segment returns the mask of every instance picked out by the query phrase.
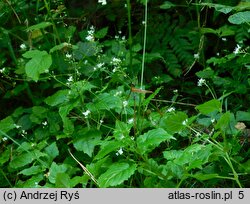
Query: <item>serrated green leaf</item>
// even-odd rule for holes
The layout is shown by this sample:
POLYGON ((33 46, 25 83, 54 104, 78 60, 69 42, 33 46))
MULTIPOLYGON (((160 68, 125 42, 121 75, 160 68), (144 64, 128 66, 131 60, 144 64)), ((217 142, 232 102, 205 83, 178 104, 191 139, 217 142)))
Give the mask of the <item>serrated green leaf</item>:
POLYGON ((183 123, 188 117, 186 113, 182 112, 177 112, 172 115, 168 116, 161 121, 161 127, 165 129, 169 134, 173 134, 178 132, 185 128, 185 124, 184 126, 183 123))
POLYGON ((48 97, 43 101, 47 104, 51 106, 56 106, 68 100, 68 96, 69 90, 60 90, 58 91, 51 96, 48 97))
POLYGON ((97 31, 94 35, 95 37, 99 39, 103 38, 107 35, 108 31, 108 27, 104 27, 106 28, 103 28, 97 31))
POLYGON ((18 174, 22 174, 26 176, 35 175, 41 172, 42 171, 41 166, 32 166, 32 167, 25 169, 19 172, 18 174))
POLYGON ((15 157, 14 158, 10 163, 11 164, 9 164, 11 168, 16 169, 17 169, 31 163, 35 158, 34 154, 30 153, 32 152, 27 153, 29 152, 25 152, 20 155, 15 157))
POLYGON ((250 11, 242 11, 244 12, 239 12, 230 16, 229 16, 228 20, 230 23, 240 25, 238 24, 249 23, 250 21, 250 11))
POLYGON ((132 164, 121 162, 113 164, 112 164, 108 170, 98 178, 98 182, 101 188, 104 188, 112 186, 116 186, 129 179, 129 177, 133 175, 136 170, 137 165, 136 164, 132 164))
POLYGON ((96 145, 100 144, 101 140, 101 132, 95 129, 82 129, 75 135, 75 139, 73 140, 73 144, 75 148, 79 151, 82 151, 87 154, 91 157, 92 157, 93 152, 96 145))
POLYGON ((230 12, 235 8, 230 6, 220 4, 208 3, 200 3, 200 5, 202 5, 214 8, 215 10, 223 13, 226 14, 230 12))
POLYGON ((152 151, 155 148, 162 142, 167 140, 168 141, 171 139, 175 139, 172 135, 168 134, 165 130, 161 128, 159 128, 151 130, 144 134, 139 136, 136 141, 138 149, 141 153, 142 154, 148 153, 152 151))
POLYGON ((31 31, 41 29, 43 29, 49 26, 54 25, 50 22, 41 22, 41 23, 34 25, 31 26, 26 29, 27 31, 31 31))
POLYGON ((221 103, 220 101, 216 99, 213 99, 209 101, 204 103, 205 104, 203 104, 196 106, 196 109, 201 113, 207 115, 205 114, 209 114, 215 111, 220 112, 221 110, 221 103))
POLYGON ((32 79, 36 82, 40 79, 39 78, 40 74, 44 73, 48 71, 52 63, 52 56, 45 51, 33 50, 25 53, 22 55, 26 58, 32 58, 26 63, 25 68, 26 75, 32 79))

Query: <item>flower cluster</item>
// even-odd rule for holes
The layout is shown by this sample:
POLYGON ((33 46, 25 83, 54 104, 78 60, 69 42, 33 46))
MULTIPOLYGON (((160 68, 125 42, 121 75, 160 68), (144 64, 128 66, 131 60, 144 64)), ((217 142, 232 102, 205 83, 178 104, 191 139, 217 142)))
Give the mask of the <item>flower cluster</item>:
POLYGON ((88 34, 86 38, 87 41, 94 41, 94 35, 95 29, 93 25, 92 27, 91 25, 90 30, 86 31, 88 32, 88 34))
POLYGON ((107 1, 105 0, 98 0, 98 3, 102 3, 100 4, 105 5, 107 4, 107 1))

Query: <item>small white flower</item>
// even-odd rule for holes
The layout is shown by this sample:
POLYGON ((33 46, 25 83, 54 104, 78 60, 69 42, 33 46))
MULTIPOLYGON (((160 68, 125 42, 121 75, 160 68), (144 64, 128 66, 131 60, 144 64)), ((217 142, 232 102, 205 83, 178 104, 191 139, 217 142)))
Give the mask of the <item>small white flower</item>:
POLYGON ((222 38, 222 41, 227 41, 227 38, 222 38))
POLYGON ((233 52, 234 54, 238 54, 240 51, 241 47, 238 43, 236 46, 236 47, 233 52))
POLYGON ((2 73, 6 70, 5 67, 1 69, 0 68, 0 73, 2 73))
POLYGON ((104 122, 102 119, 98 122, 101 124, 104 122))
POLYGON ((124 36, 122 36, 122 40, 125 41, 126 39, 126 37, 124 36))
POLYGON ((68 53, 66 54, 66 58, 70 59, 71 57, 72 59, 72 55, 68 53))
POLYGON ((123 101, 123 105, 125 108, 128 104, 128 101, 123 101))
POLYGON ((14 124, 15 128, 19 129, 20 128, 22 127, 16 124, 14 124))
POLYGON ((142 21, 142 23, 144 26, 146 22, 144 21, 142 21))
POLYGON ((115 38, 116 40, 120 38, 119 37, 118 35, 115 35, 115 38))
POLYGON ((73 82, 73 77, 72 76, 68 76, 70 77, 66 80, 69 82, 73 82))
POLYGON ((116 152, 116 156, 122 155, 123 153, 123 149, 121 148, 116 152))
POLYGON ((214 123, 215 121, 215 119, 211 119, 211 123, 214 123))
POLYGON ((128 120, 128 124, 132 124, 134 121, 134 119, 132 118, 128 120))
POLYGON ((172 91, 174 92, 172 93, 177 94, 178 92, 178 90, 176 89, 172 91))
POLYGON ((125 138, 126 137, 122 134, 120 137, 121 140, 125 138))
POLYGON ((91 110, 86 110, 88 111, 82 112, 82 113, 85 117, 86 119, 91 112, 89 111, 91 110))
POLYGON ((46 121, 42 122, 42 124, 43 126, 47 126, 48 122, 47 124, 47 121, 46 121))
POLYGON ((105 5, 107 4, 106 0, 98 0, 98 3, 102 3, 100 4, 105 5))
POLYGON ((131 136, 131 140, 134 140, 134 138, 135 137, 131 136))
POLYGON ((94 36, 92 35, 88 35, 86 38, 87 41, 94 41, 94 36))
POLYGON ((22 50, 26 50, 27 47, 24 43, 20 45, 20 47, 22 50))
POLYGON ((175 108, 173 107, 171 107, 167 109, 167 112, 174 112, 175 110, 175 108))
POLYGON ((121 63, 121 59, 114 57, 113 57, 111 61, 112 64, 115 65, 119 65, 121 63))
POLYGON ((197 85, 201 87, 202 85, 206 83, 206 80, 202 78, 201 77, 198 81, 197 85))
POLYGON ((194 55, 194 59, 199 59, 199 54, 197 53, 195 54, 194 55))
POLYGON ((188 121, 186 118, 182 123, 182 125, 186 126, 188 121))
POLYGON ((7 141, 9 139, 7 137, 3 137, 2 139, 3 141, 7 141))
POLYGON ((114 95, 114 96, 118 96, 122 94, 122 91, 117 91, 114 95))
POLYGON ((97 68, 102 68, 104 64, 105 63, 99 63, 95 66, 97 66, 97 68))

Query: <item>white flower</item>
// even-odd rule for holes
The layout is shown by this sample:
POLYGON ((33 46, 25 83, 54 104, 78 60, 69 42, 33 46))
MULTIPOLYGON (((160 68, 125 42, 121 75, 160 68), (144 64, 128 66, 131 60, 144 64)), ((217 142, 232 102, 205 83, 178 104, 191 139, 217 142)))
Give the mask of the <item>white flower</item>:
POLYGON ((72 55, 68 53, 66 54, 66 58, 70 59, 71 57, 72 59, 72 55))
POLYGON ((131 140, 134 140, 134 137, 132 135, 131 140))
POLYGON ((43 126, 47 126, 48 122, 47 124, 47 121, 46 121, 42 122, 42 124, 43 126))
POLYGON ((146 22, 144 21, 142 21, 142 23, 144 26, 146 22))
POLYGON ((98 0, 98 3, 102 3, 100 4, 105 5, 107 4, 106 0, 98 0))
POLYGON ((132 118, 128 120, 128 124, 132 124, 134 121, 134 119, 132 118))
POLYGON ((14 124, 15 128, 17 128, 17 129, 22 127, 16 124, 14 124))
POLYGON ((198 81, 197 85, 200 86, 201 86, 206 83, 206 80, 202 78, 201 77, 198 81))
POLYGON ((128 104, 128 101, 123 101, 123 105, 125 108, 128 104))
POLYGON ((82 112, 82 113, 85 117, 86 119, 91 112, 89 111, 91 110, 86 110, 88 111, 82 112))
POLYGON ((9 139, 7 137, 3 137, 2 139, 3 141, 7 141, 9 139))
POLYGON ((227 38, 222 38, 222 41, 227 41, 227 38))
POLYGON ((101 124, 105 121, 102 120, 100 120, 99 123, 101 124))
POLYGON ((199 59, 199 54, 197 53, 195 54, 194 55, 194 59, 199 59))
POLYGON ((211 123, 214 123, 215 121, 215 119, 211 119, 211 123))
POLYGON ((182 123, 182 125, 186 126, 188 121, 186 118, 182 123))
POLYGON ((94 35, 95 29, 93 25, 92 27, 91 25, 90 30, 86 31, 88 32, 88 34, 86 38, 87 41, 94 41, 94 35))
POLYGON ((172 91, 174 92, 172 93, 177 94, 178 92, 178 90, 176 89, 172 91))
POLYGON ((69 82, 72 82, 73 81, 73 77, 72 76, 68 76, 70 77, 66 80, 69 82))
POLYGON ((117 151, 116 156, 122 155, 123 153, 123 149, 121 148, 117 151))
POLYGON ((122 134, 120 137, 121 140, 125 138, 126 137, 122 134))
POLYGON ((234 54, 238 54, 240 51, 241 47, 238 43, 237 45, 233 52, 234 54))
POLYGON ((26 50, 26 48, 27 48, 25 44, 24 43, 20 45, 20 47, 22 50, 26 50))
POLYGON ((167 112, 174 112, 175 110, 175 108, 173 107, 171 107, 167 109, 167 112))
POLYGON ((87 41, 94 41, 94 36, 92 35, 88 35, 86 38, 87 41))
POLYGON ((113 56, 111 63, 114 65, 119 65, 121 63, 121 59, 114 57, 113 56))
POLYGON ((102 68, 104 64, 105 63, 99 63, 95 66, 97 66, 97 68, 102 68))
POLYGON ((122 94, 122 91, 117 91, 114 95, 114 96, 118 96, 122 94))
POLYGON ((5 71, 5 67, 1 69, 0 68, 0 73, 3 73, 5 71))

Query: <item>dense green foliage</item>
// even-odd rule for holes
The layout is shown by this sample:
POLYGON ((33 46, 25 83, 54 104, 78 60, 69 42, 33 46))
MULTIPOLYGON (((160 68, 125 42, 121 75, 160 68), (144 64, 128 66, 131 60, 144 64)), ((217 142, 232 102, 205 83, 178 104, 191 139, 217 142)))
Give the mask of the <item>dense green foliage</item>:
POLYGON ((217 0, 200 1, 196 0, 163 1, 157 0, 140 0, 135 1, 123 0, 98 1, 56 0, 0 0, 0 7, 0 180, 0 187, 250 187, 250 106, 250 58, 249 49, 250 25, 250 1, 231 0, 227 1, 217 0))

